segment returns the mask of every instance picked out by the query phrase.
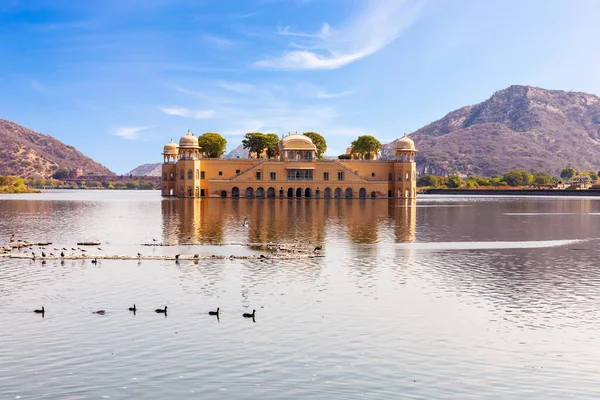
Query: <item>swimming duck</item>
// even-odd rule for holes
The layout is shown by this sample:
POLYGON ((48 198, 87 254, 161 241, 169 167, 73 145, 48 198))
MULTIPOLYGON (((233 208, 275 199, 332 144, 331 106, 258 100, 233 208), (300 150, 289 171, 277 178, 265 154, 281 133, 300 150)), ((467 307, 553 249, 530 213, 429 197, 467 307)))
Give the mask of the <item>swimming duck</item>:
POLYGON ((165 313, 166 315, 167 311, 167 306, 165 306, 164 309, 156 309, 155 312, 158 313, 165 313))
POLYGON ((97 264, 98 260, 97 262, 97 258, 95 258, 91 261, 93 265, 94 264, 97 264))
POLYGON ((34 313, 42 314, 45 313, 45 310, 43 305, 41 309, 38 309, 34 310, 34 313))
POLYGON ((137 311, 136 305, 134 303, 133 307, 129 307, 129 311, 133 311, 133 312, 137 311))
POLYGON ((208 315, 209 314, 210 315, 219 316, 219 314, 220 308, 218 307, 216 311, 209 311, 208 315))
POLYGON ((256 312, 255 308, 251 314, 249 313, 245 313, 244 312, 243 317, 248 318, 254 318, 255 316, 255 310, 256 312))
POLYGON ((61 251, 61 255, 60 253, 61 258, 64 258, 65 254, 64 255, 64 251, 61 251))
POLYGON ((101 315, 105 315, 105 310, 100 310, 93 312, 93 313, 101 315))
POLYGON ((176 260, 179 260, 180 256, 180 254, 176 254, 175 257, 176 260))

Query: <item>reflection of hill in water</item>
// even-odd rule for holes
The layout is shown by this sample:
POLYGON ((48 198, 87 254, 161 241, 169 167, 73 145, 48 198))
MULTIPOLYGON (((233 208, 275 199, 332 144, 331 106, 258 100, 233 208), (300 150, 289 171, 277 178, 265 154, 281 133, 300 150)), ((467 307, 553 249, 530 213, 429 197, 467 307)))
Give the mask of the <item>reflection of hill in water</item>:
POLYGON ((375 243, 387 236, 393 235, 392 242, 411 242, 415 240, 416 213, 415 203, 381 201, 377 200, 343 200, 277 199, 163 199, 162 204, 164 242, 219 244, 239 242, 247 243, 288 242, 323 243, 328 235, 338 235, 345 232, 351 241, 357 243, 375 243), (248 227, 243 226, 244 218, 248 218, 248 227))

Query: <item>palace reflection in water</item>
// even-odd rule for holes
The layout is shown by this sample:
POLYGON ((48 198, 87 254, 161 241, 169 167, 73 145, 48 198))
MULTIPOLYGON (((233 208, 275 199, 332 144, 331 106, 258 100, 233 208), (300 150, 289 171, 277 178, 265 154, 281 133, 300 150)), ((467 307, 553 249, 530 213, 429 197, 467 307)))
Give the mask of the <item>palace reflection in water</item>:
POLYGON ((394 237, 396 242, 411 242, 415 240, 416 222, 416 206, 414 200, 383 201, 371 201, 343 199, 316 201, 308 199, 211 199, 184 198, 180 199, 164 199, 161 204, 163 224, 163 243, 193 243, 214 244, 229 243, 242 240, 252 243, 285 242, 296 241, 319 244, 324 242, 327 235, 340 230, 346 232, 350 240, 356 243, 375 243, 388 236, 394 237), (247 217, 248 227, 242 226, 247 217))

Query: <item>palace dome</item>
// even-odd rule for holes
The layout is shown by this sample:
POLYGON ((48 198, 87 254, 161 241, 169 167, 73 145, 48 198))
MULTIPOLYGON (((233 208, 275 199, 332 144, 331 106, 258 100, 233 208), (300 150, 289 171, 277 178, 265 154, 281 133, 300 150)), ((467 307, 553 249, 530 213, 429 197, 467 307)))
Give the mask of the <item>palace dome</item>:
POLYGON ((404 136, 397 140, 396 144, 395 145, 395 150, 398 151, 416 151, 414 141, 409 138, 405 133, 404 136))
POLYGON ((172 141, 174 140, 172 140, 167 144, 165 145, 163 150, 163 154, 168 155, 177 155, 178 153, 178 148, 177 144, 172 141))
POLYGON ((302 134, 291 134, 282 138, 280 142, 279 146, 281 150, 315 150, 316 152, 316 147, 312 141, 309 137, 302 134))
POLYGON ((188 130, 187 134, 182 137, 179 141, 179 147, 182 148, 199 148, 198 142, 198 138, 197 138, 188 130))

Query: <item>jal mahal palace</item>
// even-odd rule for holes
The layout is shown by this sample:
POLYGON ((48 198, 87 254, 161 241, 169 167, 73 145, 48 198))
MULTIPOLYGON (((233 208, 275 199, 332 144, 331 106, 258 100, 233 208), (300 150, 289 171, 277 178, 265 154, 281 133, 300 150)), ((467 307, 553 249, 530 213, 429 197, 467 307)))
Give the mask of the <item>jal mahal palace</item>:
POLYGON ((241 159, 205 158, 198 144, 198 138, 188 131, 177 144, 171 140, 164 148, 161 183, 162 196, 186 197, 279 198, 388 198, 416 199, 416 179, 415 146, 413 141, 405 135, 396 141, 394 158, 389 160, 329 159, 318 159, 316 146, 309 137, 301 134, 289 134, 279 141, 277 159, 257 158, 241 159))

